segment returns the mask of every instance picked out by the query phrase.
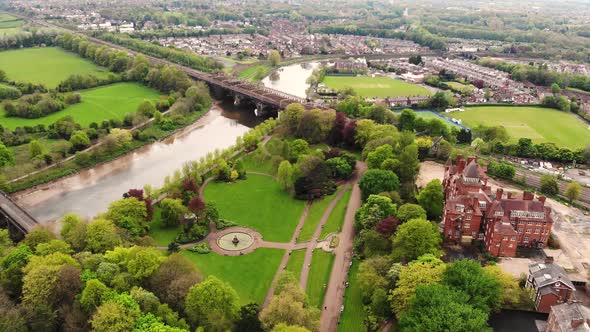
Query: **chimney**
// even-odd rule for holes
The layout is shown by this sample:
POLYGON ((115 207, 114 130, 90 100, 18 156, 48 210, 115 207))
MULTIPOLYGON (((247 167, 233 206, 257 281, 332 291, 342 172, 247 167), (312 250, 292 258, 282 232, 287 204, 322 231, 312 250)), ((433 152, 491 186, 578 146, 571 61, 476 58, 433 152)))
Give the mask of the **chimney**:
POLYGON ((462 173, 465 167, 465 160, 464 160, 462 155, 460 154, 458 155, 457 156, 457 166, 459 175, 461 173, 462 173))
POLYGON ((545 263, 553 263, 554 261, 554 257, 552 256, 546 256, 544 260, 545 263))
POLYGON ((576 328, 584 323, 584 319, 572 319, 571 321, 571 325, 572 329, 576 329, 576 328))
POLYGON ((503 193, 503 189, 499 188, 498 188, 496 192, 496 200, 501 200, 502 198, 503 193))
POLYGON ((533 193, 528 191, 524 191, 523 194, 523 200, 532 200, 534 199, 534 195, 533 193))
POLYGON ((514 193, 512 192, 507 192, 507 199, 514 199, 514 193))
POLYGON ((543 203, 544 206, 546 199, 546 197, 544 196, 540 196, 538 197, 538 201, 539 201, 543 203))

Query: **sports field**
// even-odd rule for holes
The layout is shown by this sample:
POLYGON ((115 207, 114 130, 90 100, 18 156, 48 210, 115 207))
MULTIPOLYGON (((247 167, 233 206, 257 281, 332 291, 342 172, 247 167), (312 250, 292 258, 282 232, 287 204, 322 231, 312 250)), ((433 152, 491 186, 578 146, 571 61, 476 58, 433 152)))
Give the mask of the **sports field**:
POLYGON ((45 48, 27 48, 0 52, 0 69, 5 70, 9 80, 11 80, 45 84, 49 88, 54 88, 62 81, 73 74, 92 74, 99 78, 103 78, 107 76, 108 72, 107 68, 102 68, 89 61, 74 54, 59 48, 53 47, 45 48))
POLYGON ((346 76, 325 76, 323 83, 330 88, 337 90, 341 90, 350 86, 360 97, 378 98, 393 97, 420 96, 428 96, 432 93, 427 89, 423 87, 387 77, 372 77, 360 76, 356 77, 346 76))
POLYGON ((583 148, 590 140, 590 126, 572 114, 552 109, 537 107, 520 107, 500 106, 498 107, 471 107, 465 108, 465 112, 455 112, 450 116, 463 120, 463 124, 469 127, 474 127, 479 124, 483 124, 489 126, 497 126, 501 125, 505 127, 511 137, 515 140, 519 138, 531 138, 535 143, 544 142, 550 142, 554 143, 558 146, 572 149, 583 148))
POLYGON ((71 115, 75 121, 86 127, 93 122, 100 124, 103 120, 116 119, 123 119, 125 114, 135 112, 140 103, 147 99, 156 100, 160 94, 156 91, 142 85, 133 83, 120 83, 97 88, 81 91, 82 102, 71 106, 63 110, 41 118, 33 119, 27 119, 12 117, 5 117, 4 109, 0 107, 0 122, 5 128, 13 129, 17 127, 30 126, 41 124, 48 126, 64 116, 71 115))

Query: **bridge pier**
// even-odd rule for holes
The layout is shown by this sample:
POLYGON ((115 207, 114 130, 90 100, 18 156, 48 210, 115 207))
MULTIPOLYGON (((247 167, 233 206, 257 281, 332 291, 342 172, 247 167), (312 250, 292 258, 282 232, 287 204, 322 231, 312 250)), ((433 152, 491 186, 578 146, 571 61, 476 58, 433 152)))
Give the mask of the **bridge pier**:
POLYGON ((244 97, 238 94, 235 94, 234 97, 234 105, 237 106, 241 105, 244 97))
POLYGON ((255 112, 256 116, 261 117, 276 117, 278 114, 277 110, 273 107, 261 102, 257 101, 256 103, 255 101, 255 112))
POLYGON ((222 87, 216 85, 210 84, 209 85, 212 97, 216 99, 222 100, 223 99, 227 96, 227 90, 222 87))
POLYGON ((6 229, 9 231, 9 235, 10 237, 15 243, 20 241, 23 240, 25 235, 22 230, 15 226, 7 216, 2 213, 0 213, 0 229, 6 229))

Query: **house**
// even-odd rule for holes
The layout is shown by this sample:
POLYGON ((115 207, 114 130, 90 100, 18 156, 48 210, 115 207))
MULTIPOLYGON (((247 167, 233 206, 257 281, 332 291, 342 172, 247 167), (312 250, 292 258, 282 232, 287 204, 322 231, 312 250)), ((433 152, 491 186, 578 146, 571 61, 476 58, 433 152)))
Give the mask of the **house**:
POLYGON ((466 160, 459 154, 455 165, 449 160, 445 166, 445 173, 443 181, 445 200, 443 211, 443 236, 448 241, 468 245, 475 241, 483 241, 484 248, 492 255, 514 257, 518 246, 535 247, 546 247, 553 222, 551 215, 551 209, 545 205, 545 197, 535 198, 534 194, 525 191, 522 195, 514 195, 499 189, 493 194, 489 185, 485 167, 478 165, 476 157, 470 157, 466 160))
POLYGON ((580 303, 572 302, 560 304, 551 307, 545 332, 590 332, 590 308, 586 307, 580 303))
POLYGON ((563 303, 573 299, 576 289, 563 268, 549 259, 542 263, 538 263, 529 265, 529 274, 526 283, 526 287, 534 289, 534 302, 536 311, 549 313, 552 306, 563 303))

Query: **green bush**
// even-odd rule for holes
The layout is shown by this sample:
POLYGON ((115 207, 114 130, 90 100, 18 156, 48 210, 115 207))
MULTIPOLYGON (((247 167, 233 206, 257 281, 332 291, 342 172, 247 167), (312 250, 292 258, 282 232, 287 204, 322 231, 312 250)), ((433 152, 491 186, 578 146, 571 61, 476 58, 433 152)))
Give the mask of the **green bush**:
POLYGON ((218 219, 215 223, 216 224, 216 228, 219 230, 235 226, 237 226, 238 225, 234 222, 227 220, 222 219, 218 219))
POLYGON ((189 251, 194 252, 200 254, 207 254, 211 252, 211 249, 208 243, 204 242, 202 242, 188 249, 189 251))

